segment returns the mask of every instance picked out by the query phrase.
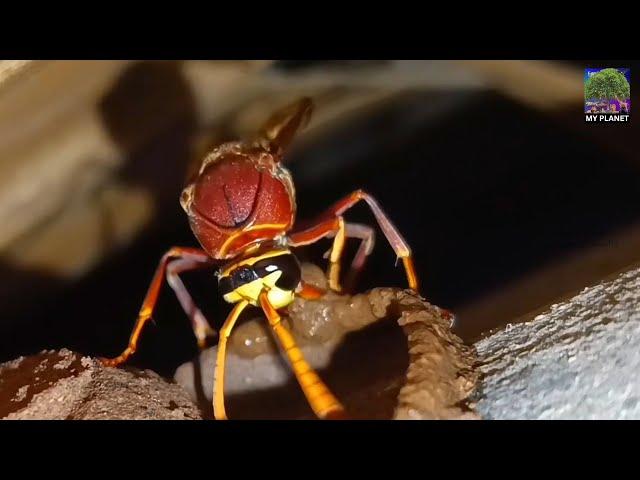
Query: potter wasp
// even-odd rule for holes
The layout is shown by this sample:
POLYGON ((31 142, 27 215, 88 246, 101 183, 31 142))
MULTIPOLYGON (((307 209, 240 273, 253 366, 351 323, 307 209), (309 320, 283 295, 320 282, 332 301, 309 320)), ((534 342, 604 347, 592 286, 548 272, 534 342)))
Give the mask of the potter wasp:
POLYGON ((303 228, 296 228, 294 224, 296 209, 295 190, 290 172, 282 165, 283 155, 296 133, 308 123, 313 107, 311 100, 304 98, 274 114, 252 140, 224 143, 213 150, 204 158, 197 173, 181 194, 180 202, 188 217, 191 229, 202 248, 172 247, 161 259, 144 300, 127 347, 118 357, 102 360, 106 366, 118 366, 127 361, 136 350, 142 330, 152 317, 165 276, 189 318, 199 345, 203 348, 207 336, 216 334, 195 304, 179 276, 182 272, 221 264, 217 273, 219 289, 225 301, 235 305, 219 332, 213 391, 213 406, 215 419, 227 419, 223 399, 226 344, 233 327, 243 310, 249 306, 261 308, 311 407, 317 416, 324 419, 345 418, 343 406, 307 362, 288 329, 282 324, 280 311, 292 303, 296 295, 306 299, 319 299, 325 291, 302 281, 300 264, 290 249, 314 243, 324 238, 333 238, 329 253, 328 288, 341 292, 340 264, 347 237, 359 239, 360 244, 350 267, 351 278, 361 270, 374 245, 374 230, 368 225, 347 222, 342 215, 360 201, 366 202, 398 258, 402 259, 410 288, 417 291, 418 283, 409 246, 374 198, 363 190, 357 190, 337 202, 318 218, 303 228))

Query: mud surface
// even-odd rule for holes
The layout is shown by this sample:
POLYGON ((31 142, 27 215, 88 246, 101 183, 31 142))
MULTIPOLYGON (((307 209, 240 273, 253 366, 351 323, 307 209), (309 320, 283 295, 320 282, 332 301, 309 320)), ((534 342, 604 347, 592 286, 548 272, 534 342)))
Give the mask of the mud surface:
POLYGON ((29 357, 23 357, 0 365, 0 419, 95 419, 201 419, 200 412, 180 386, 168 382, 149 370, 103 368, 97 361, 62 348, 58 351, 45 351, 29 357))
MULTIPOLYGON (((385 419, 417 419, 476 418, 468 399, 475 389, 477 376, 473 369, 474 351, 450 331, 452 314, 430 304, 408 290, 389 288, 377 288, 363 294, 345 295, 329 293, 319 300, 308 301, 298 298, 288 309, 286 322, 307 359, 347 408, 350 418, 385 419)), ((254 309, 231 335, 227 357, 225 390, 227 411, 230 418, 314 418, 286 361, 280 354, 264 318, 254 309)), ((212 413, 210 406, 216 347, 211 347, 193 361, 178 367, 175 376, 210 418, 212 413)), ((303 275, 306 281, 324 287, 324 278, 321 269, 303 264, 303 275)))

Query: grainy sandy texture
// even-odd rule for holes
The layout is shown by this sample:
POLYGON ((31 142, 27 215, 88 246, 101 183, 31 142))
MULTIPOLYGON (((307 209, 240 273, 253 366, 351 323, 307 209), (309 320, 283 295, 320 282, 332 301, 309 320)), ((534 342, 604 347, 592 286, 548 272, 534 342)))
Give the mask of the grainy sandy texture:
POLYGON ((463 344, 460 338, 450 332, 451 317, 440 309, 403 292, 390 300, 397 303, 396 307, 400 314, 398 321, 408 338, 410 361, 405 383, 399 393, 398 404, 393 417, 397 419, 475 419, 479 418, 473 410, 473 404, 467 400, 475 391, 479 376, 474 368, 475 354, 474 349, 463 344))
POLYGON ((200 412, 179 385, 169 383, 153 372, 146 370, 104 368, 92 359, 64 349, 59 351, 45 351, 33 356, 25 357, 0 365, 0 418, 11 419, 201 419, 200 412))
POLYGON ((632 269, 614 279, 586 289, 566 302, 554 305, 549 310, 527 323, 514 325, 477 343, 476 347, 482 363, 481 370, 484 376, 482 391, 477 407, 483 417, 498 419, 640 419, 640 384, 638 377, 640 366, 640 269, 632 269))
MULTIPOLYGON (((345 295, 329 293, 319 300, 309 301, 297 298, 288 311, 287 323, 308 361, 320 374, 354 418, 402 419, 417 418, 476 418, 466 400, 474 390, 478 378, 473 369, 474 351, 449 331, 452 319, 450 313, 431 305, 410 291, 392 288, 377 288, 363 294, 345 295)), ((232 333, 227 357, 225 393, 229 418, 313 418, 311 413, 286 362, 279 353, 264 319, 257 314, 232 333)), ((175 378, 205 410, 210 407, 216 346, 205 351, 196 359, 177 368, 175 378)), ((303 277, 309 282, 324 287, 322 270, 307 264, 303 266, 303 277)))

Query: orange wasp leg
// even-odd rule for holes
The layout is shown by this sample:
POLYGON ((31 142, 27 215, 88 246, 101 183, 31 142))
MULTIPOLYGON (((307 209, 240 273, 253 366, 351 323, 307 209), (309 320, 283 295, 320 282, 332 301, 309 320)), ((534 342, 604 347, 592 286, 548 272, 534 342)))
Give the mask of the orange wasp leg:
POLYGON ((355 284, 355 280, 363 267, 367 257, 372 252, 375 240, 375 235, 374 230, 370 227, 365 225, 354 223, 345 223, 340 215, 338 218, 338 231, 335 233, 333 246, 329 251, 325 253, 324 258, 330 258, 330 265, 328 275, 330 287, 335 291, 342 292, 342 287, 340 281, 340 266, 345 244, 345 238, 356 238, 361 240, 360 245, 352 262, 346 282, 347 290, 351 291, 355 284))
POLYGON ((106 359, 100 359, 104 365, 116 367, 124 363, 134 354, 137 349, 139 338, 145 326, 151 318, 158 299, 164 277, 165 277, 169 261, 173 258, 182 258, 189 259, 203 263, 207 263, 212 260, 204 251, 196 248, 180 247, 173 247, 164 254, 160 261, 145 297, 127 347, 120 355, 114 358, 106 359))
POLYGON ((299 289, 298 289, 295 294, 306 300, 315 300, 323 296, 326 292, 325 290, 315 286, 307 283, 303 281, 301 281, 299 289))
POLYGON ((342 287, 339 280, 340 274, 340 262, 345 244, 345 225, 343 216, 337 217, 338 223, 338 227, 334 237, 333 245, 329 253, 329 266, 328 273, 329 287, 336 292, 342 292, 342 287))
MULTIPOLYGON (((306 230, 294 233, 289 236, 291 246, 306 245, 314 242, 337 231, 340 227, 340 217, 347 210, 362 200, 368 204, 385 236, 396 254, 403 261, 409 286, 413 290, 418 291, 419 286, 410 248, 404 239, 376 201, 374 197, 361 190, 357 190, 332 206, 321 218, 325 218, 306 230), (326 216, 334 216, 327 220, 326 216)), ((366 257, 366 248, 357 255, 353 265, 359 270, 362 266, 366 257)), ((360 229, 360 234, 365 233, 360 229)), ((374 242, 370 241, 371 247, 374 242)))
POLYGON ((227 341, 238 318, 248 304, 249 301, 243 300, 236 304, 224 323, 220 331, 214 374, 213 391, 213 404, 214 416, 216 420, 227 420, 224 402, 224 383, 226 352, 226 347, 227 341))
POLYGON ((343 407, 304 358, 292 335, 281 322, 281 317, 268 300, 267 292, 263 291, 259 298, 261 306, 278 340, 281 347, 288 359, 299 383, 311 407, 317 416, 322 419, 345 418, 345 413, 343 407))
POLYGON ((348 222, 344 222, 341 216, 320 222, 307 229, 292 233, 287 240, 287 244, 292 247, 297 247, 313 243, 325 237, 334 236, 334 242, 332 247, 324 256, 330 259, 328 275, 330 288, 335 291, 341 291, 342 287, 339 279, 341 258, 344 250, 345 238, 356 238, 361 240, 360 246, 353 260, 347 280, 347 287, 348 291, 353 287, 355 278, 363 267, 367 257, 373 249, 375 241, 375 234, 373 229, 366 225, 348 222))
POLYGON ((337 263, 342 252, 344 244, 344 222, 342 217, 335 217, 328 220, 321 221, 307 229, 293 233, 287 238, 287 244, 292 247, 297 247, 314 243, 323 238, 329 236, 334 236, 334 246, 331 251, 332 252, 328 274, 329 284, 330 288, 335 291, 341 291, 341 287, 337 278, 339 274, 339 266, 337 263), (332 254, 337 250, 337 255, 332 254))
POLYGON ((327 214, 331 214, 339 216, 363 199, 371 209, 378 223, 389 243, 398 257, 402 259, 405 269, 409 285, 414 291, 418 291, 418 281, 413 262, 409 246, 377 202, 374 197, 362 190, 356 190, 345 198, 339 201, 332 207, 328 210, 327 214))

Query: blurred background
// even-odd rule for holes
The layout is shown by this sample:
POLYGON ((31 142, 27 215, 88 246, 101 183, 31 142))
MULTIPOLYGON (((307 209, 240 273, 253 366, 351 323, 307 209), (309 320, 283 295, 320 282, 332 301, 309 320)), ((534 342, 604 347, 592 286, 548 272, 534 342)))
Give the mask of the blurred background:
MULTIPOLYGON (((628 124, 586 124, 583 115, 583 69, 587 66, 632 68, 631 105, 635 104, 634 74, 638 62, 577 61, 150 61, 6 61, 0 61, 0 362, 47 348, 65 347, 95 356, 113 356, 124 348, 157 262, 169 246, 197 246, 178 200, 185 178, 213 144, 251 134, 273 111, 303 95, 311 95, 317 106, 313 119, 286 158, 298 188, 298 218, 311 218, 357 187, 374 194, 412 246, 425 298, 456 313, 455 330, 468 342, 508 323, 526 320, 549 305, 640 260, 640 159, 633 117, 628 124)), ((198 352, 190 326, 171 290, 166 288, 133 363, 167 375, 198 352)), ((404 272, 380 233, 359 287, 405 286, 404 272)), ((219 326, 229 309, 217 294, 214 275, 207 271, 185 274, 185 281, 212 324, 219 326)), ((321 263, 328 241, 300 252, 300 257, 321 263)), ((346 215, 351 219, 375 225, 374 217, 360 204, 346 215)))

